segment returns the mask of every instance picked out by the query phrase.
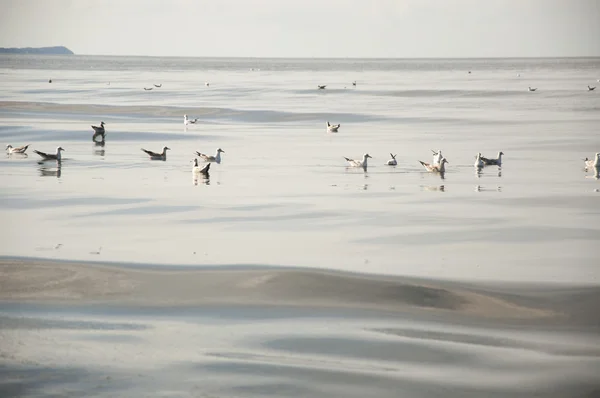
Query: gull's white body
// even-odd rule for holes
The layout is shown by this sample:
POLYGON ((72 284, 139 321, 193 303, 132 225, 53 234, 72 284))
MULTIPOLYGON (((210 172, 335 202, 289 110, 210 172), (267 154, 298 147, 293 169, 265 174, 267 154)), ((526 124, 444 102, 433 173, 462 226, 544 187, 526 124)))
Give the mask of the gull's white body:
POLYGON ((477 168, 482 168, 484 167, 484 163, 482 159, 481 158, 481 153, 478 153, 476 157, 476 162, 475 160, 474 166, 477 168))
POLYGON ((187 114, 185 115, 184 116, 184 125, 187 126, 189 124, 195 124, 197 122, 198 118, 193 119, 193 120, 188 118, 187 114))
POLYGON ((192 169, 192 172, 195 174, 205 174, 209 171, 211 163, 207 163, 204 167, 200 168, 198 165, 198 160, 196 159, 194 159, 194 165, 192 169))
POLYGON ((594 159, 589 160, 586 158, 584 162, 585 162, 585 168, 600 168, 600 153, 596 153, 594 157, 594 159))
POLYGON ((24 146, 18 147, 13 147, 11 144, 7 145, 6 149, 9 154, 17 153, 18 154, 25 154, 25 153, 28 148, 29 144, 24 146))
POLYGON ((337 133, 341 125, 341 124, 334 125, 330 124, 327 120, 327 128, 328 132, 337 133))
POLYGON ((57 146, 56 152, 55 154, 51 154, 42 152, 35 150, 33 152, 39 155, 44 159, 42 160, 52 160, 61 161, 62 159, 61 152, 65 150, 63 148, 59 146, 58 148, 57 146))
POLYGON ((446 159, 442 158, 439 164, 435 165, 424 162, 423 161, 419 161, 427 171, 431 172, 435 172, 444 173, 445 171, 445 164, 448 163, 446 159))
POLYGON ((361 161, 356 160, 344 157, 344 158, 348 163, 350 167, 361 167, 364 169, 366 169, 368 165, 368 158, 372 158, 369 154, 365 153, 361 161))
POLYGON ((436 152, 432 150, 433 154, 433 158, 432 165, 434 165, 435 166, 440 164, 441 160, 443 157, 441 150, 439 150, 436 152))
POLYGON ((397 164, 396 155, 390 153, 391 159, 386 162, 386 165, 392 166, 396 166, 397 164))

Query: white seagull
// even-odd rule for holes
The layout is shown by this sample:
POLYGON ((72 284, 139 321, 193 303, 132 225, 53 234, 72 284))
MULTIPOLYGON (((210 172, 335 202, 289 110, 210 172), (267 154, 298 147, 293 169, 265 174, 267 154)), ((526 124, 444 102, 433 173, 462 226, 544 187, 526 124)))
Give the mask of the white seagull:
POLYGON ((478 153, 476 156, 476 160, 474 164, 475 167, 479 169, 484 167, 484 163, 482 159, 481 158, 481 153, 478 153))
POLYGON ((51 154, 42 152, 35 150, 33 152, 39 155, 44 159, 42 160, 54 160, 61 161, 62 157, 61 156, 61 151, 65 151, 64 150, 63 148, 59 146, 56 150, 56 154, 51 154))
POLYGON ((435 166, 440 164, 441 160, 443 157, 441 149, 437 151, 431 150, 433 154, 433 158, 432 165, 434 165, 435 166))
POLYGON ((365 153, 363 156, 362 161, 360 161, 352 159, 345 157, 344 158, 349 164, 350 167, 361 167, 366 170, 368 165, 367 162, 368 158, 372 158, 369 154, 365 153))
POLYGON ((27 150, 29 145, 22 146, 20 147, 16 147, 16 148, 9 144, 6 146, 6 150, 7 150, 9 154, 17 153, 18 154, 25 154, 26 150, 27 150))
POLYGON ((327 121, 327 130, 328 132, 337 133, 339 128, 340 128, 341 124, 333 125, 328 122, 330 121, 327 121))
POLYGON ((195 124, 197 122, 198 118, 193 119, 188 119, 188 117, 186 113, 184 116, 184 125, 193 124, 195 124))
POLYGON ((390 153, 391 159, 387 161, 386 165, 395 166, 397 165, 396 155, 390 153))
POLYGON ((585 161, 584 159, 585 167, 586 169, 591 168, 596 168, 596 169, 600 168, 600 153, 596 153, 593 160, 592 158, 591 160, 586 157, 585 161))
POLYGON ((528 91, 533 92, 537 90, 537 88, 533 88, 529 86, 528 89, 528 91))
POLYGON ((211 156, 206 154, 201 153, 197 151, 196 154, 200 157, 206 162, 215 162, 220 165, 222 159, 221 158, 221 153, 225 153, 225 151, 220 148, 217 148, 215 156, 211 156))
POLYGON ((141 148, 141 150, 148 154, 151 160, 166 160, 166 151, 171 149, 166 146, 164 146, 162 150, 162 153, 158 153, 141 148))
POLYGON ((445 164, 450 162, 448 162, 445 158, 442 158, 439 164, 435 165, 424 162, 423 161, 419 161, 425 168, 427 171, 431 172, 435 172, 444 173, 445 171, 445 164))
POLYGON ((198 165, 198 160, 196 159, 194 159, 194 165, 192 170, 194 174, 208 174, 208 173, 210 169, 211 163, 207 163, 203 168, 200 168, 198 165))
POLYGON ((501 166, 502 164, 502 157, 504 154, 501 150, 498 154, 496 159, 488 158, 481 156, 481 160, 483 161, 484 165, 494 165, 501 166))

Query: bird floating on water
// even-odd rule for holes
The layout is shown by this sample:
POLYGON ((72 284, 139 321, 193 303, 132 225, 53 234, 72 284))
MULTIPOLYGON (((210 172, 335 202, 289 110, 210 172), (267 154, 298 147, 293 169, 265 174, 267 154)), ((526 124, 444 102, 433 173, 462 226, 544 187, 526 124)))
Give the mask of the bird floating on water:
POLYGON ((533 92, 537 90, 537 88, 528 87, 528 91, 533 92))
POLYGON ((431 172, 435 172, 444 173, 445 171, 445 164, 450 162, 448 162, 445 158, 442 158, 439 164, 433 165, 435 164, 431 164, 421 161, 419 161, 424 167, 427 171, 431 172))
POLYGON ((215 162, 220 165, 222 159, 221 158, 221 153, 225 153, 225 151, 220 148, 217 148, 215 156, 211 156, 206 154, 201 153, 197 151, 196 154, 200 157, 206 162, 215 162))
POLYGON ((198 118, 193 119, 193 120, 188 118, 187 114, 185 114, 184 117, 184 125, 193 124, 195 124, 198 120, 198 118))
POLYGON ((352 84, 355 88, 357 85, 356 80, 355 82, 354 80, 352 84))
POLYGON ((596 86, 592 87, 588 85, 588 87, 587 85, 588 91, 592 91, 597 87, 594 87, 596 86))
POLYGON ((166 151, 171 149, 166 146, 164 146, 162 150, 162 153, 158 153, 141 148, 141 150, 148 154, 151 160, 166 160, 167 156, 166 151))
POLYGON ((61 152, 65 150, 60 146, 56 148, 56 153, 54 154, 47 153, 36 150, 32 151, 35 153, 39 155, 44 159, 42 160, 52 160, 61 161, 62 157, 61 156, 61 152))
POLYGON ((101 141, 104 141, 105 137, 105 126, 104 128, 105 123, 102 121, 101 120, 100 126, 95 126, 93 125, 91 126, 94 131, 93 138, 92 136, 93 141, 96 141, 96 139, 99 135, 102 139, 101 141))
POLYGON ((391 159, 387 161, 386 165, 395 166, 397 165, 396 155, 390 153, 391 159))
POLYGON ((339 127, 340 129, 341 124, 333 125, 329 123, 329 121, 328 120, 326 124, 327 126, 327 131, 330 132, 334 133, 338 132, 339 127))
POLYGON ((150 87, 148 88, 144 87, 144 90, 149 91, 153 90, 154 87, 150 87))
POLYGON ((325 89, 326 87, 326 85, 318 85, 318 89, 325 89))
POLYGON ((201 169, 198 165, 198 160, 196 159, 194 159, 194 165, 192 169, 193 173, 196 174, 208 174, 208 173, 210 169, 211 163, 205 163, 207 164, 203 167, 201 169))
POLYGON ((586 157, 584 160, 585 167, 586 169, 591 168, 596 168, 596 169, 600 168, 600 153, 596 153, 594 156, 594 159, 591 159, 591 160, 586 157))
POLYGON ((501 166, 502 164, 502 156, 505 154, 501 151, 499 151, 497 156, 498 157, 494 159, 492 158, 488 158, 481 156, 481 160, 484 164, 485 165, 494 165, 501 166))
POLYGON ((160 84, 156 85, 158 84, 154 84, 154 87, 158 88, 162 87, 162 83, 160 84))
POLYGON ((9 143, 6 147, 6 151, 7 150, 9 154, 17 153, 18 154, 25 154, 25 153, 28 148, 29 144, 24 146, 18 147, 14 147, 10 144, 9 143))
POLYGON ((209 82, 205 82, 205 86, 209 87, 207 86, 209 86, 209 82))
POLYGON ((373 158, 367 153, 365 153, 361 161, 352 159, 345 157, 344 158, 348 163, 350 167, 361 167, 366 170, 368 165, 368 158, 373 158))

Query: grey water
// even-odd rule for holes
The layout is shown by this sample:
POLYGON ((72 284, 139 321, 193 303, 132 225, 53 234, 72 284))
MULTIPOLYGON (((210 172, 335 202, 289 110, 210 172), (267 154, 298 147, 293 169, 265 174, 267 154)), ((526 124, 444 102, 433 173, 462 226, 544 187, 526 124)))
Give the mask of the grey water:
MULTIPOLYGON (((1 255, 56 259, 189 266, 247 264, 322 268, 369 273, 488 282, 599 284, 600 183, 597 172, 584 170, 583 159, 600 151, 600 89, 587 91, 600 77, 600 58, 540 59, 233 59, 0 55, 0 143, 16 146, 31 144, 26 156, 0 155, 0 216, 5 223, 0 236, 1 255), (191 175, 195 151, 213 154, 218 147, 225 150, 222 164, 213 164, 208 177, 191 175), (441 149, 449 162, 444 176, 426 172, 417 161, 431 162, 433 150, 441 149), (503 165, 476 170, 473 165, 477 152, 493 158, 499 150, 504 152, 503 165), (53 153, 57 145, 66 149, 62 163, 42 162, 32 149, 53 153), (367 171, 347 168, 343 157, 359 158, 366 152, 372 156, 367 171), (105 121, 107 133, 104 146, 92 143, 92 125, 105 121), (165 145, 171 148, 166 161, 150 161, 140 148, 158 151, 165 145), (326 132, 326 121, 342 124, 338 134, 326 132), (183 126, 183 114, 199 118, 198 124, 183 126), (385 166, 391 153, 397 154, 398 166, 385 166)), ((26 396, 86 393, 91 396, 140 395, 160 391, 163 396, 520 396, 577 396, 573 391, 591 384, 598 365, 598 354, 588 352, 598 339, 565 331, 519 330, 497 326, 482 329, 451 324, 446 318, 426 322, 414 316, 368 319, 361 313, 319 316, 313 311, 291 320, 284 312, 273 319, 233 316, 217 322, 213 316, 149 318, 132 310, 128 319, 151 326, 116 332, 55 327, 64 316, 59 308, 35 311, 17 305, 17 320, 3 307, 1 327, 22 356, 38 365, 4 368, 4 380, 20 380, 34 373, 40 378, 21 391, 22 384, 3 384, 4 391, 19 391, 26 396), (561 341, 568 347, 562 353, 553 350, 561 341)), ((122 322, 121 315, 72 314, 73 322, 122 322)))

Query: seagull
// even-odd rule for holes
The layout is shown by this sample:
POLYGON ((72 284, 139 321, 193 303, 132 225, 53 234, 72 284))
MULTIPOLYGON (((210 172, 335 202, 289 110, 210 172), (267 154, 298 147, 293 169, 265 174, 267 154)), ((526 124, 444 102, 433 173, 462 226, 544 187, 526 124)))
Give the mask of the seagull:
POLYGON ((17 153, 18 154, 25 154, 25 153, 28 148, 29 144, 24 146, 18 147, 16 147, 16 148, 9 144, 6 146, 6 150, 7 150, 9 154, 17 153))
POLYGON ((184 125, 193 124, 195 124, 197 122, 198 118, 193 119, 188 119, 188 117, 186 113, 184 116, 184 125))
POLYGON ((501 150, 498 154, 496 159, 484 158, 486 157, 481 156, 481 160, 483 161, 484 165, 494 165, 501 166, 502 162, 502 155, 504 155, 504 154, 501 150))
POLYGON ((588 87, 588 91, 592 91, 597 87, 593 86, 595 87, 590 87, 588 84, 587 89, 588 87))
POLYGON ((600 153, 596 153, 594 157, 594 159, 590 160, 587 158, 584 160, 585 166, 586 169, 591 168, 596 168, 596 169, 600 168, 600 153))
POLYGON ((397 165, 396 155, 390 153, 391 159, 387 161, 386 165, 395 166, 397 165))
POLYGON ((101 136, 103 142, 105 138, 105 126, 104 128, 105 123, 102 121, 101 120, 100 126, 91 126, 94 131, 93 138, 92 136, 93 141, 96 141, 96 137, 101 136))
POLYGON ((361 167, 366 170, 367 168, 367 160, 368 158, 372 158, 369 154, 365 153, 363 156, 362 161, 355 160, 345 157, 344 158, 349 164, 350 167, 361 167))
POLYGON ((198 160, 196 159, 194 159, 194 165, 192 170, 194 174, 208 174, 208 173, 210 169, 211 163, 207 163, 203 168, 200 168, 198 165, 198 160))
POLYGON ((435 172, 444 173, 445 171, 445 164, 450 162, 448 162, 445 158, 442 158, 439 164, 435 165, 424 162, 423 161, 419 161, 425 168, 427 171, 431 172, 435 172))
POLYGON ((318 89, 325 89, 326 87, 326 85, 318 85, 318 89))
POLYGON ((196 154, 200 157, 206 162, 215 162, 218 164, 222 163, 221 162, 221 153, 226 153, 220 148, 219 147, 216 151, 216 155, 215 156, 211 156, 201 153, 197 151, 196 154))
POLYGON ((435 166, 440 164, 440 162, 443 157, 441 150, 441 149, 437 151, 431 150, 433 153, 433 160, 432 164, 435 166))
POLYGON ((158 153, 154 152, 141 148, 141 150, 148 154, 151 160, 166 160, 166 151, 171 149, 166 146, 164 146, 162 150, 162 153, 158 153))
POLYGON ((339 128, 340 128, 341 124, 333 125, 331 125, 327 120, 327 130, 328 132, 337 133, 339 128))
POLYGON ((205 82, 205 86, 209 87, 207 86, 209 86, 209 82, 205 82))
POLYGON ((33 152, 39 155, 44 159, 42 160, 56 160, 60 162, 61 160, 61 151, 65 151, 64 150, 63 148, 59 146, 56 150, 56 154, 51 154, 42 152, 35 150, 33 150, 33 152))
POLYGON ((528 91, 533 92, 537 90, 537 88, 528 87, 528 91))
POLYGON ((353 81, 352 85, 353 85, 355 88, 357 84, 356 81, 353 81))
POLYGON ((162 83, 160 84, 156 85, 158 84, 154 84, 154 88, 155 87, 159 88, 162 87, 162 83))
POLYGON ((153 87, 148 88, 144 87, 144 90, 148 91, 153 90, 153 87))
POLYGON ((474 165, 477 169, 481 169, 485 165, 482 159, 481 158, 481 153, 478 153, 476 156, 476 160, 474 164, 474 165))

